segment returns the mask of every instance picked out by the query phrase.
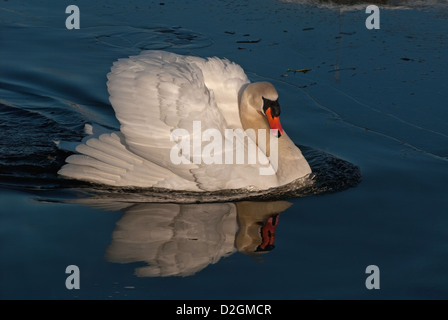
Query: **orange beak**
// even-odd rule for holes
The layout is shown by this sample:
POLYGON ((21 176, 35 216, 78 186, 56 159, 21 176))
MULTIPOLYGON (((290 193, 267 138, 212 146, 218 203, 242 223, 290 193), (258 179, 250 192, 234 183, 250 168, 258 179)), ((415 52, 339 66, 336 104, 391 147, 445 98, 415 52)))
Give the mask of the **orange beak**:
POLYGON ((278 131, 274 134, 278 139, 283 134, 283 130, 280 122, 279 117, 273 117, 271 114, 271 109, 269 108, 265 111, 269 124, 271 130, 276 130, 278 131))

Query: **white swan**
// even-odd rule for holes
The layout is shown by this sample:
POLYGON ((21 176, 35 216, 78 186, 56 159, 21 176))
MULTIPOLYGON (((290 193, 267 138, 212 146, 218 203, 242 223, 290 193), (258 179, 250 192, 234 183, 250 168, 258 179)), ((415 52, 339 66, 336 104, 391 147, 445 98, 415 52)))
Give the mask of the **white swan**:
POLYGON ((119 132, 109 132, 91 135, 75 148, 77 153, 68 157, 65 165, 57 172, 64 177, 117 186, 157 187, 177 190, 200 191, 246 188, 263 190, 284 185, 311 173, 311 169, 300 151, 283 130, 279 121, 280 107, 278 103, 278 93, 269 82, 251 83, 240 66, 225 59, 184 56, 161 51, 144 51, 140 55, 118 60, 113 65, 107 83, 111 104, 121 125, 119 132), (233 141, 244 141, 244 163, 239 163, 235 160, 242 145, 233 141), (257 162, 249 162, 249 154, 257 153, 257 162), (208 154, 213 163, 197 157, 199 149, 199 156, 208 154), (262 168, 271 168, 273 174, 260 174, 262 168), (278 153, 269 151, 271 145, 278 144, 278 153), (266 137, 259 134, 266 128, 266 137), (230 129, 234 136, 225 136, 230 129), (268 129, 278 129, 278 138, 276 133, 268 129), (249 142, 256 142, 254 150, 249 142), (176 128, 181 134, 175 137, 176 128), (198 124, 201 131, 197 132, 198 124), (184 149, 180 145, 189 147, 184 149))

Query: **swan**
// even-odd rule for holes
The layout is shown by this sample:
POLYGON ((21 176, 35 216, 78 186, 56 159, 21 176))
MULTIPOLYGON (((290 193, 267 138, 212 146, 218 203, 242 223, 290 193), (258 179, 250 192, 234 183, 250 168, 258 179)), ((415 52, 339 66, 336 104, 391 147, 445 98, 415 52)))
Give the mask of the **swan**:
POLYGON ((310 167, 299 148, 291 140, 279 121, 280 109, 277 90, 268 82, 250 82, 242 68, 237 64, 226 59, 185 56, 163 51, 144 51, 138 55, 116 60, 106 78, 110 101, 120 125, 120 131, 107 130, 99 126, 86 126, 90 135, 75 147, 75 153, 69 156, 58 174, 66 178, 122 187, 149 187, 188 191, 214 191, 232 189, 266 190, 290 183, 311 173, 310 167), (243 155, 243 161, 237 162, 240 150, 243 155), (256 154, 256 162, 250 157, 256 154))

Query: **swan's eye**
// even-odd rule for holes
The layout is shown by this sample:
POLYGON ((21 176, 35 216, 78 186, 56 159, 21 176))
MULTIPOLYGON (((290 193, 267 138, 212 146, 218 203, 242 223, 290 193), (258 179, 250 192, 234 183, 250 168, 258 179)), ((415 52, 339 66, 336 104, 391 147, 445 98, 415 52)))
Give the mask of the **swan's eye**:
POLYGON ((267 99, 263 97, 262 96, 263 102, 263 111, 266 115, 266 110, 270 108, 271 110, 271 115, 274 117, 278 117, 280 114, 280 106, 278 102, 278 99, 274 101, 272 100, 267 99))

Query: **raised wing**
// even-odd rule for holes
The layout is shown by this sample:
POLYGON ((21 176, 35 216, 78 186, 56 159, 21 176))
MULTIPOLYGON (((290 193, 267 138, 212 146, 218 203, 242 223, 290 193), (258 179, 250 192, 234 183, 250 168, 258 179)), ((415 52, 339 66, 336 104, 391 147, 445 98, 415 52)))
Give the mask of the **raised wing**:
MULTIPOLYGON (((224 153, 234 151, 231 144, 226 144, 225 129, 242 129, 239 115, 238 100, 241 90, 249 81, 241 67, 225 59, 188 57, 161 51, 144 51, 140 55, 118 60, 113 65, 111 71, 107 76, 111 103, 121 125, 119 134, 105 133, 99 139, 93 138, 84 142, 75 149, 81 155, 75 155, 67 159, 68 164, 61 169, 60 173, 69 177, 115 185, 128 185, 149 186, 188 190, 217 190, 229 188, 243 188, 251 185, 264 188, 276 185, 275 175, 270 177, 260 177, 258 164, 240 165, 224 164, 224 153), (210 140, 204 141, 202 133, 207 132, 221 133, 221 148, 215 148, 212 153, 216 157, 222 156, 223 164, 215 163, 209 165, 200 158, 197 162, 197 149, 200 155, 210 140), (189 148, 179 150, 179 141, 186 142, 189 148), (173 161, 173 154, 179 155, 182 161, 173 161), (199 139, 199 146, 194 144, 199 139)), ((236 134, 240 139, 244 139, 245 132, 236 134)))

